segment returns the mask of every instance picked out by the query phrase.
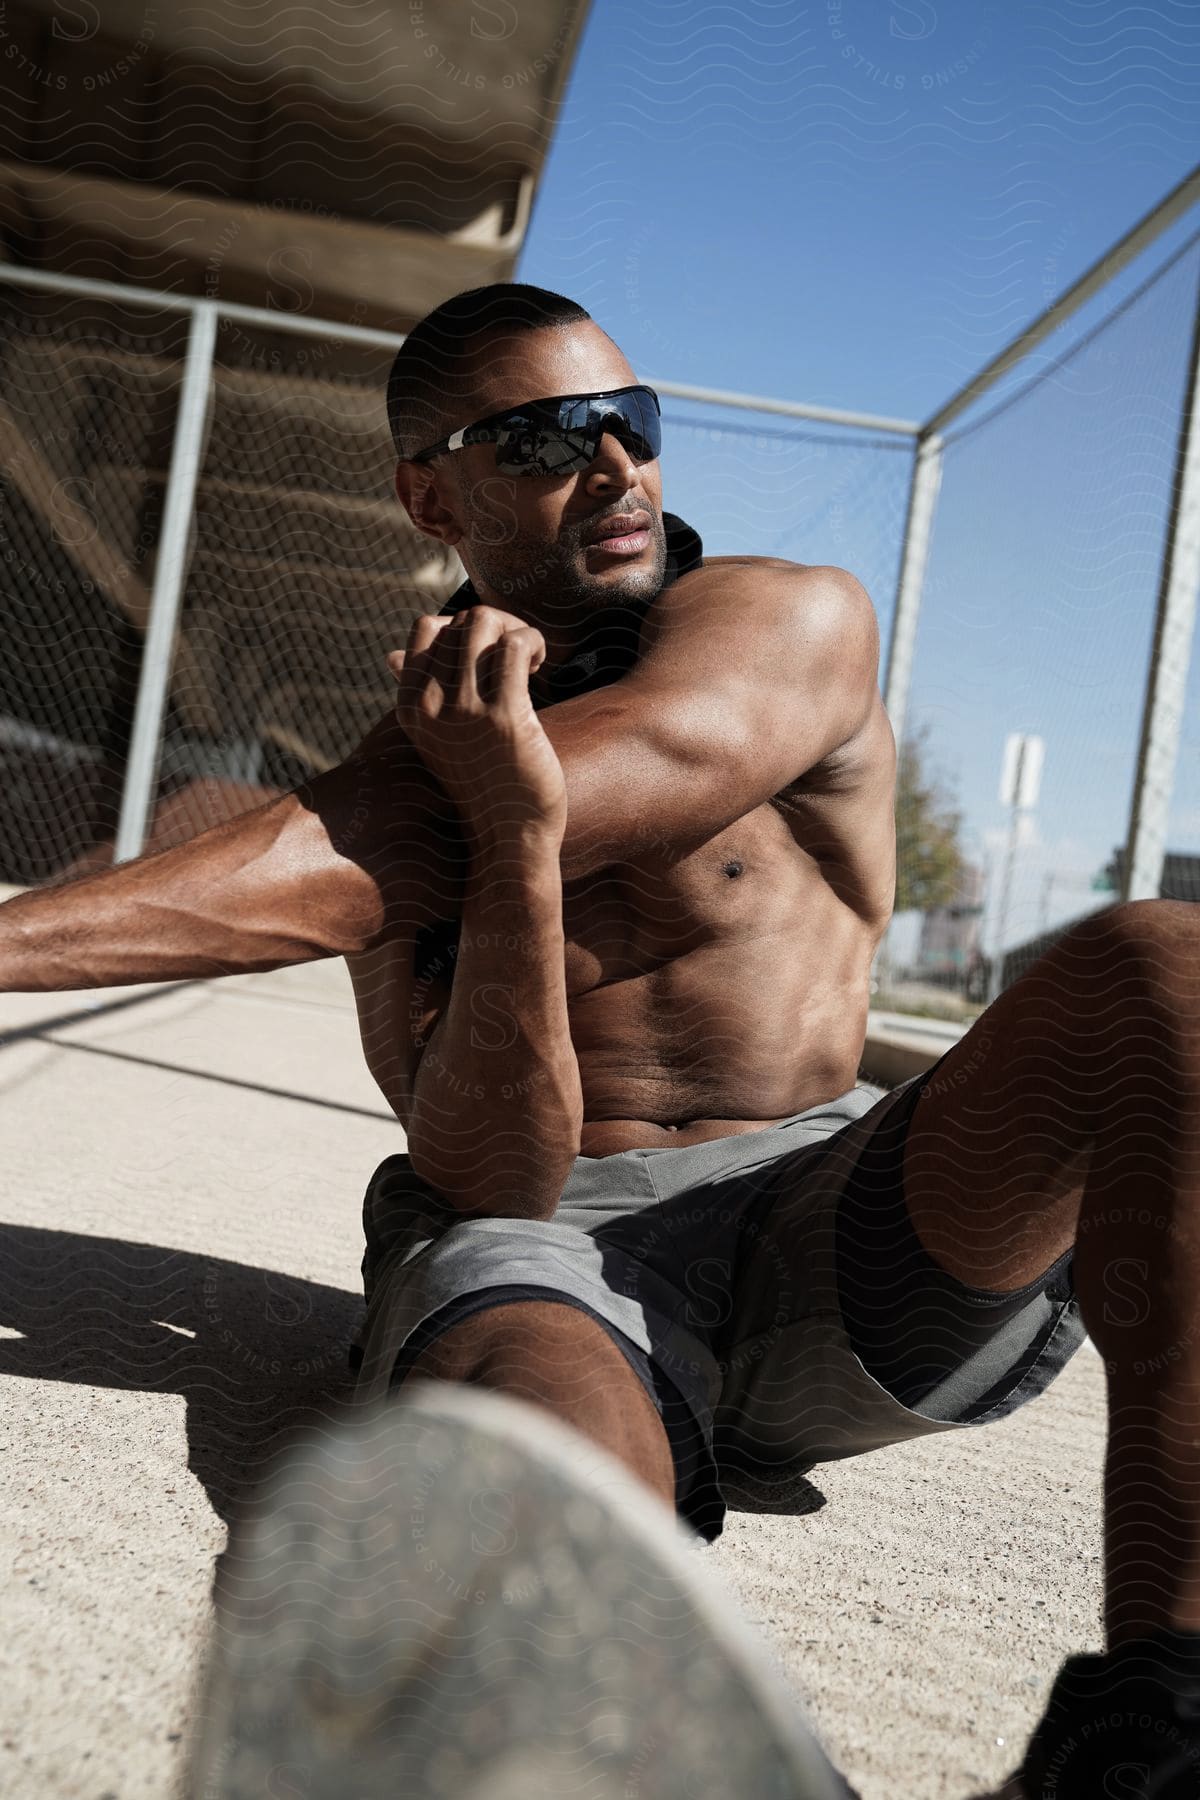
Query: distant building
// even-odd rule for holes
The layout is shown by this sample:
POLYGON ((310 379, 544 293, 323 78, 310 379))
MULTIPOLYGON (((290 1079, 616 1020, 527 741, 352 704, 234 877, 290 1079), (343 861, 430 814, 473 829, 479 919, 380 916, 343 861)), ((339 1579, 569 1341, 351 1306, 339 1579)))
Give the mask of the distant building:
MULTIPOLYGON (((1159 887, 1159 896, 1165 898, 1200 902, 1200 853, 1174 852, 1166 851, 1164 858, 1163 869, 1159 887)), ((1116 893, 1121 893, 1124 878, 1126 854, 1124 846, 1115 849, 1111 859, 1104 872, 1116 893)))
MULTIPOLYGON (((1115 849, 1109 863, 1093 882, 1093 888, 1107 897, 1098 906, 1003 951, 1000 987, 1008 987, 1075 924, 1119 901, 1124 877, 1126 854, 1124 847, 1115 849)), ((1200 902, 1200 853, 1169 852, 1165 853, 1158 897, 1200 902)), ((988 990, 991 959, 977 954, 969 971, 965 989, 968 998, 982 1001, 988 990)))
POLYGON ((976 865, 964 863, 959 890, 950 904, 928 909, 923 915, 916 962, 912 973, 919 979, 960 983, 979 952, 983 905, 983 871, 976 865))

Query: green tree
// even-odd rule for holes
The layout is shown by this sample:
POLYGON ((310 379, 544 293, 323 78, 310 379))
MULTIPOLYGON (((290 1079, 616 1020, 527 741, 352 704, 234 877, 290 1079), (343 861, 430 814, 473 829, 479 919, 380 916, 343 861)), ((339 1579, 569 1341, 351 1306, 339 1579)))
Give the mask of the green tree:
POLYGON ((922 910, 953 903, 960 893, 964 872, 964 860, 960 844, 962 816, 942 779, 930 769, 928 724, 907 735, 898 752, 896 793, 897 877, 895 911, 922 910))

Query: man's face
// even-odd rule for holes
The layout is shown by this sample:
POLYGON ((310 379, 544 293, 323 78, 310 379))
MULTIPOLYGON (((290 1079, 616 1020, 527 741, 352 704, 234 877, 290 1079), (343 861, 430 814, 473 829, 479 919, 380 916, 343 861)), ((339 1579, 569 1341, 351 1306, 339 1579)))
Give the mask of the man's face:
MULTIPOLYGON (((481 599, 533 621, 556 638, 577 634, 600 609, 652 599, 662 586, 666 559, 659 462, 636 464, 612 434, 605 434, 596 459, 582 471, 564 476, 507 476, 497 473, 494 445, 476 445, 438 458, 430 465, 399 464, 396 489, 419 530, 455 547, 481 599), (650 519, 642 544, 624 552, 592 544, 602 522, 637 512, 650 519)), ((538 399, 623 388, 638 381, 627 360, 599 327, 590 322, 528 332, 481 353, 470 403, 447 429, 464 427, 491 414, 538 399)))

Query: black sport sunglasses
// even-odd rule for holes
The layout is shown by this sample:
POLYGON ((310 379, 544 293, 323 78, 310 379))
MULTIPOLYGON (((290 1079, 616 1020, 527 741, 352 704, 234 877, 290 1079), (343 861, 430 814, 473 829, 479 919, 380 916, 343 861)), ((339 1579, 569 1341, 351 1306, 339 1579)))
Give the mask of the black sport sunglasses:
POLYGON ((495 443, 498 474, 561 476, 579 472, 596 458, 603 435, 611 432, 638 464, 655 460, 661 452, 661 421, 658 395, 648 386, 636 385, 616 390, 542 399, 493 415, 457 431, 409 459, 418 463, 474 444, 495 443))

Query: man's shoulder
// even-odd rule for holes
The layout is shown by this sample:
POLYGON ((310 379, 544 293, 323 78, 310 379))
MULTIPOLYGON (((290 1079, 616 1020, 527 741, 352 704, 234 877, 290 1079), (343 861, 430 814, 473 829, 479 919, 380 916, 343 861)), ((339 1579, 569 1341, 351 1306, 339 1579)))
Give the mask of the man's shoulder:
POLYGON ((702 566, 705 569, 740 566, 767 567, 799 571, 805 571, 808 566, 786 559, 768 556, 760 556, 744 554, 730 554, 721 556, 706 556, 702 566))
POLYGON ((694 583, 707 574, 723 571, 745 570, 749 573, 769 573, 792 581, 802 587, 863 592, 862 584, 851 572, 839 566, 826 564, 810 565, 779 557, 732 554, 723 556, 706 556, 703 565, 680 577, 678 581, 694 583))
POLYGON ((634 685, 660 678, 670 682, 683 673, 716 685, 748 680, 764 692, 797 693, 818 669, 826 686, 833 674, 867 706, 868 694, 877 693, 880 639, 877 618, 866 591, 850 572, 828 565, 802 565, 775 558, 715 559, 671 584, 651 606, 643 622, 634 685))
POLYGON ((753 616, 762 626, 773 617, 784 629, 799 621, 808 632, 818 620, 825 622, 835 639, 857 620, 869 636, 878 632, 874 607, 862 583, 850 571, 835 565, 807 565, 777 557, 732 555, 706 558, 703 566, 688 572, 664 590, 650 612, 661 615, 651 623, 659 626, 674 612, 681 623, 697 611, 697 601, 711 602, 714 617, 723 617, 732 625, 745 625, 744 606, 754 606, 753 616))
POLYGON ((890 730, 878 685, 880 645, 878 620, 867 592, 853 573, 834 565, 806 565, 774 557, 731 556, 706 559, 705 566, 682 577, 660 598, 667 604, 650 609, 645 639, 647 651, 657 653, 662 665, 722 674, 741 670, 766 692, 806 695, 815 668, 826 688, 832 675, 839 676, 854 706, 861 699, 862 721, 852 738, 845 739, 830 756, 842 772, 864 754, 871 764, 878 762, 890 730))

